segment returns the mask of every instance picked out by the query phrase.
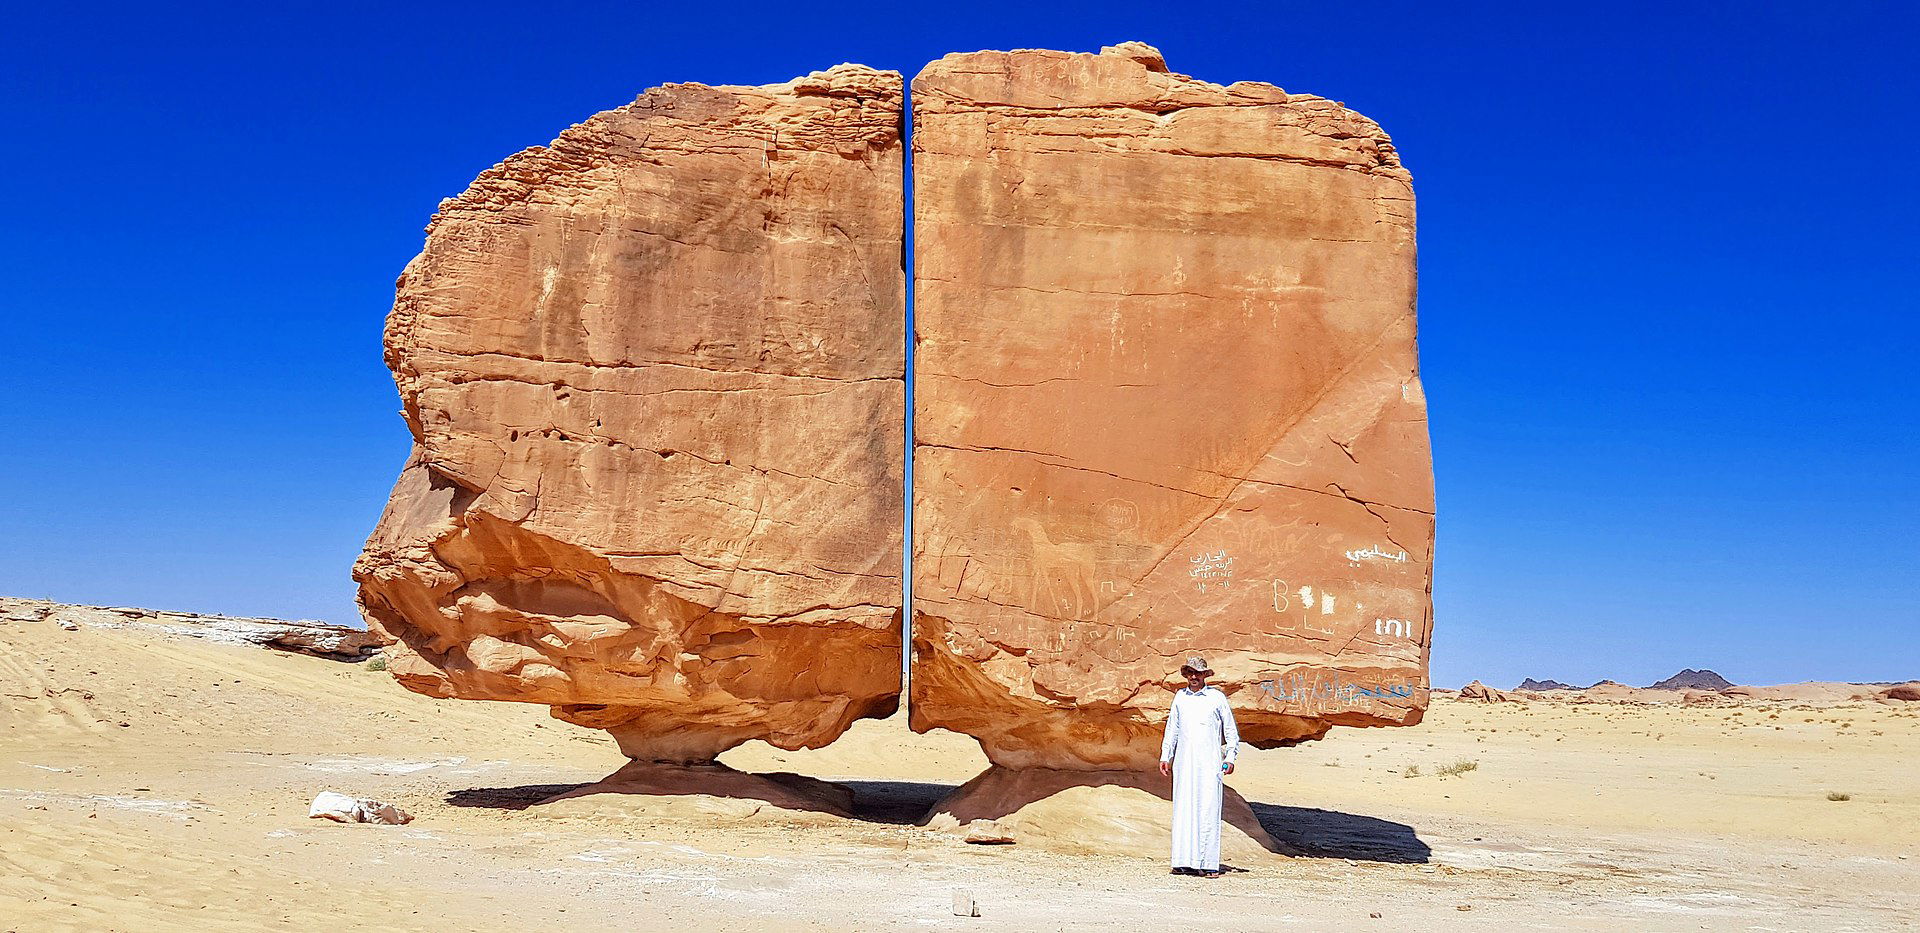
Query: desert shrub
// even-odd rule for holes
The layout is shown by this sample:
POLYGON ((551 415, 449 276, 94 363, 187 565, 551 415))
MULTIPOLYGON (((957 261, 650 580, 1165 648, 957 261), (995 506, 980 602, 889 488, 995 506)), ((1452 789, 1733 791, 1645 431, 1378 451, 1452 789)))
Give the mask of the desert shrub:
POLYGON ((1444 765, 1436 769, 1436 774, 1442 777, 1457 776, 1478 769, 1478 762, 1474 760, 1460 759, 1450 764, 1444 765))
POLYGON ((385 657, 377 656, 367 662, 366 669, 369 671, 378 672, 387 670, 387 660, 385 657))
POLYGON ((1838 802, 1851 800, 1851 794, 1835 791, 1827 793, 1827 800, 1838 802))

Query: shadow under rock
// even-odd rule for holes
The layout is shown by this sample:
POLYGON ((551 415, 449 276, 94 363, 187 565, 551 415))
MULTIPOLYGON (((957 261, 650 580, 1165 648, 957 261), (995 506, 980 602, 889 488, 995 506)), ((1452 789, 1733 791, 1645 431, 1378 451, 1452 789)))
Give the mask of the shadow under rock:
POLYGON ((1329 857, 1389 863, 1426 863, 1430 860, 1431 848, 1419 839, 1413 827, 1382 819, 1328 810, 1257 803, 1250 804, 1262 827, 1291 854, 1313 857, 1329 857))
MULTIPOLYGON (((844 815, 863 822, 891 825, 911 825, 917 823, 935 803, 952 793, 957 785, 940 783, 900 781, 852 780, 831 784, 851 793, 851 804, 844 815)), ((535 784, 499 787, 477 787, 451 791, 443 799, 451 806, 516 811, 582 793, 602 792, 602 782, 567 784, 535 784)), ((750 793, 727 794, 721 787, 702 788, 707 793, 754 798, 762 795, 750 793)), ((791 775, 771 775, 774 780, 791 775)), ((608 793, 619 793, 619 789, 606 789, 608 793)))
POLYGON ((445 802, 452 806, 496 809, 518 811, 555 796, 589 786, 583 783, 567 784, 539 784, 504 787, 481 787, 450 791, 445 798, 445 802))
POLYGON ((850 780, 840 782, 853 791, 854 797, 852 817, 867 822, 900 825, 917 824, 937 802, 954 792, 956 785, 950 784, 922 782, 850 780))

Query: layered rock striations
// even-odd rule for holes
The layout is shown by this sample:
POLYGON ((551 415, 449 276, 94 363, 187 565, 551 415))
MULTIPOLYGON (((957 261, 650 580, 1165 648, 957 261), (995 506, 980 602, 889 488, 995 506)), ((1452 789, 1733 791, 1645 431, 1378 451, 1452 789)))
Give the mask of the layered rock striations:
POLYGON ((1427 704, 1433 493, 1424 399, 1416 361, 1414 212, 1410 177, 1378 125, 1332 101, 1253 82, 1219 86, 1169 72, 1155 50, 1131 42, 1096 55, 1030 50, 947 55, 913 80, 916 322, 912 718, 915 729, 947 728, 976 735, 995 764, 1014 768, 1151 769, 1182 658, 1207 656, 1250 744, 1269 748, 1320 737, 1331 727, 1416 724, 1427 704))
POLYGON ((490 168, 434 216, 424 250, 403 272, 384 340, 416 447, 354 572, 368 622, 398 639, 389 667, 407 688, 434 696, 544 703, 567 721, 610 730, 632 758, 697 763, 751 738, 790 748, 828 743, 857 718, 891 712, 898 699, 903 431, 902 90, 899 74, 845 65, 777 86, 665 85, 490 168))

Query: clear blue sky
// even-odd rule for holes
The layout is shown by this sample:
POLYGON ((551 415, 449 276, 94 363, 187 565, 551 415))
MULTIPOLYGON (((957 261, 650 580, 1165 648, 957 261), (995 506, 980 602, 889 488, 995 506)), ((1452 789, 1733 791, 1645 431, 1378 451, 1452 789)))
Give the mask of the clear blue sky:
POLYGON ((1174 69, 1215 81, 1257 79, 1342 100, 1386 126, 1415 176, 1420 215, 1422 347, 1441 497, 1434 682, 1617 679, 1641 684, 1693 665, 1745 682, 1920 677, 1920 504, 1914 362, 1920 347, 1920 210, 1911 168, 1920 147, 1915 15, 1902 3, 1700 4, 851 4, 629 3, 570 6, 469 4, 15 5, 0 39, 2 365, 0 369, 0 594, 355 622, 348 571, 407 449, 378 341, 394 283, 436 203, 502 157, 661 82, 768 83, 848 60, 911 72, 944 52, 1024 46, 1087 50, 1130 38, 1160 45, 1174 69))

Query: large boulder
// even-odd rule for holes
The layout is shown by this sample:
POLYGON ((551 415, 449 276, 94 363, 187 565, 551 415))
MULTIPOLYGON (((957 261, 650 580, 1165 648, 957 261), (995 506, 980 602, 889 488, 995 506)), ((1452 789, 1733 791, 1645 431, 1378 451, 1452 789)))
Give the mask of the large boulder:
POLYGON ((632 758, 697 764, 752 738, 795 749, 828 743, 858 717, 888 714, 898 702, 903 431, 902 83, 900 75, 847 64, 783 84, 749 88, 668 84, 491 167, 433 217, 424 250, 400 276, 385 345, 416 447, 354 572, 368 622, 398 639, 389 667, 406 688, 434 696, 544 703, 569 721, 610 730, 632 758))
POLYGON ((1204 653, 1252 745, 1273 748, 1323 736, 1331 727, 1416 724, 1426 707, 1434 504, 1426 416, 1415 345, 1415 252, 1412 184, 1385 132, 1335 101, 1252 82, 1221 86, 1172 73, 1154 49, 1132 42, 1096 55, 1034 50, 947 55, 914 79, 916 367, 912 726, 971 733, 998 766, 1093 770, 1151 768, 1182 658, 1204 653))

